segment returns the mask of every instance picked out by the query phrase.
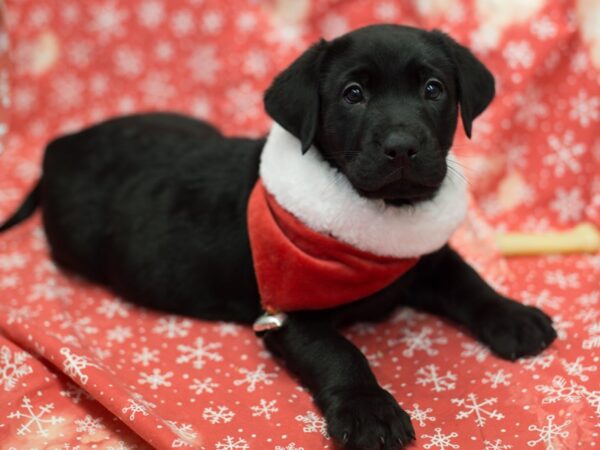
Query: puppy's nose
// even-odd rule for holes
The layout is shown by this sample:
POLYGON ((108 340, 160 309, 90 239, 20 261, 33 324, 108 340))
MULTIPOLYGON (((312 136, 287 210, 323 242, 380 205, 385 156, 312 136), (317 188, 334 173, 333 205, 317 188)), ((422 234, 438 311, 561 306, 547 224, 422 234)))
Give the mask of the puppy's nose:
POLYGON ((404 161, 409 159, 413 159, 417 156, 418 150, 418 140, 413 136, 404 132, 393 132, 388 135, 384 141, 382 146, 385 157, 391 161, 394 160, 400 160, 404 161))

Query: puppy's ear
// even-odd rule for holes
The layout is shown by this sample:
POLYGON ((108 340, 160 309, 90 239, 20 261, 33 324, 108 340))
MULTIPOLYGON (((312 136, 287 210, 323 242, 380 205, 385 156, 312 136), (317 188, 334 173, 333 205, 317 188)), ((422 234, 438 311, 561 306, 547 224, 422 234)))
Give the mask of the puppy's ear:
POLYGON ((300 139, 303 154, 309 149, 313 142, 317 129, 319 113, 319 77, 321 64, 327 43, 324 39, 312 46, 293 62, 289 67, 276 77, 272 84, 266 92, 264 102, 267 113, 285 129, 300 139))
POLYGON ((456 79, 458 87, 458 99, 460 103, 461 115, 465 132, 468 137, 471 138, 472 124, 473 120, 485 110, 492 100, 495 94, 495 83, 494 78, 490 71, 472 54, 470 50, 456 42, 451 37, 440 31, 434 29, 433 34, 439 39, 441 39, 446 51, 451 58, 455 67, 456 79))

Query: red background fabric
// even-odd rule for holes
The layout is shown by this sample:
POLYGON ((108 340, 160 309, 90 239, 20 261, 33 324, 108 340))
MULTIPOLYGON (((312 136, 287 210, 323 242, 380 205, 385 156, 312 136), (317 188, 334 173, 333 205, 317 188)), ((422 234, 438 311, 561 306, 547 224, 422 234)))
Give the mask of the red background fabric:
MULTIPOLYGON (((44 144, 50 137, 117 114, 154 108, 183 111, 212 121, 229 134, 260 135, 270 125, 261 105, 261 94, 274 75, 321 34, 327 38, 373 22, 390 22, 442 28, 476 52, 497 76, 498 96, 488 111, 476 121, 471 142, 459 132, 455 147, 469 179, 473 200, 468 221, 453 241, 462 253, 501 291, 552 314, 560 337, 542 356, 513 363, 500 360, 449 323, 405 308, 385 323, 357 325, 344 332, 368 357, 379 380, 412 415, 417 433, 416 449, 592 449, 599 440, 600 254, 503 259, 494 251, 490 237, 493 230, 541 230, 567 227, 586 219, 600 225, 600 35, 600 5, 592 0, 545 0, 492 2, 488 0, 284 0, 262 1, 170 0, 86 1, 16 0, 7 2, 6 20, 11 47, 11 103, 2 109, 11 116, 0 159, 0 219, 8 217, 37 178, 44 144)), ((270 357, 249 329, 231 324, 211 324, 132 307, 106 290, 60 272, 50 261, 38 215, 0 238, 0 440, 3 448, 138 448, 273 449, 282 450, 332 448, 323 421, 306 391, 270 357)))

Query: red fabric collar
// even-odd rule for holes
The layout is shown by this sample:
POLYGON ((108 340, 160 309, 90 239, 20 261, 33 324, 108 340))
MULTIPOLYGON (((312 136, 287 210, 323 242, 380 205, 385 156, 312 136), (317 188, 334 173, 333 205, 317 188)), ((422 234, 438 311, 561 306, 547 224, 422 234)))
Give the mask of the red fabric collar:
POLYGON ((349 303, 380 291, 405 273, 415 265, 419 258, 398 258, 383 257, 359 250, 350 245, 310 229, 281 207, 259 179, 250 196, 247 216, 250 242, 263 308, 270 313, 314 309, 325 309, 349 303))

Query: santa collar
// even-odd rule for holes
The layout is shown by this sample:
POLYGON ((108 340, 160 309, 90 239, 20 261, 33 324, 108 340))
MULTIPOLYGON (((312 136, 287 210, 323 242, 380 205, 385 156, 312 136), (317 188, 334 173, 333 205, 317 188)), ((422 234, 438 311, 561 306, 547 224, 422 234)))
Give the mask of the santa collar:
POLYGON ((255 270, 264 308, 271 312, 333 307, 363 298, 384 288, 413 266, 419 256, 434 252, 446 244, 452 234, 464 219, 467 208, 466 184, 461 172, 449 171, 439 190, 432 199, 408 206, 390 206, 382 200, 364 198, 357 193, 344 175, 326 161, 314 145, 303 155, 300 141, 275 122, 262 151, 259 173, 260 177, 251 195, 248 210, 248 225, 255 270))

